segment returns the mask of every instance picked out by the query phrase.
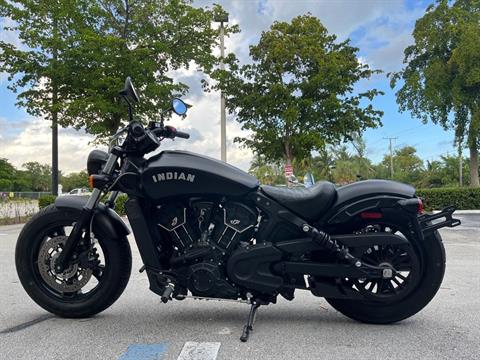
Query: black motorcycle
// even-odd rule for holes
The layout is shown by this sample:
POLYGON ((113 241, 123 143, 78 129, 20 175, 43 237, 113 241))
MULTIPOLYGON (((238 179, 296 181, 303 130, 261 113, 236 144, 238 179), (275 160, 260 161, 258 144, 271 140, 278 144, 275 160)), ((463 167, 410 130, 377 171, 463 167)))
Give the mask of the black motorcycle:
MULTIPOLYGON (((361 181, 337 188, 329 182, 321 182, 308 189, 291 189, 262 185, 252 176, 232 166, 214 159, 184 151, 164 151, 147 159, 143 156, 157 149, 163 139, 189 138, 188 134, 164 125, 163 112, 159 122, 151 122, 146 128, 132 118, 132 105, 139 99, 129 78, 120 93, 128 103, 130 124, 115 134, 109 153, 95 150, 90 153, 87 166, 93 192, 90 197, 62 196, 38 213, 24 226, 16 245, 16 266, 22 285, 33 300, 46 310, 63 317, 75 318, 91 316, 106 309, 118 299, 128 282, 131 270, 131 253, 127 236, 130 230, 113 209, 119 191, 128 194, 125 209, 144 265, 139 271, 146 271, 152 291, 160 296, 163 302, 187 297, 247 302, 251 308, 241 339, 246 342, 259 306, 276 302, 278 295, 292 301, 296 289, 306 290, 319 297, 323 297, 338 311, 349 317, 366 323, 385 324, 408 318, 426 306, 440 287, 445 272, 445 251, 437 228, 459 226, 460 221, 451 217, 455 208, 449 207, 434 215, 423 214, 423 204, 411 186, 392 181, 376 180, 361 181)), ((177 97, 169 110, 184 116, 188 107, 177 97)))

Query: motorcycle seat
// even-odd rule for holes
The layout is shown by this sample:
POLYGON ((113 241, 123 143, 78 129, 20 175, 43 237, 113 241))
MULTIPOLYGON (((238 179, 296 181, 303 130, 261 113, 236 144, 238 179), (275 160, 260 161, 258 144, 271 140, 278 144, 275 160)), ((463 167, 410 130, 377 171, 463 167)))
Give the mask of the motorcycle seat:
POLYGON ((267 196, 276 201, 306 220, 316 220, 328 210, 335 200, 337 193, 335 186, 331 183, 326 181, 322 181, 309 188, 298 188, 292 189, 265 185, 260 188, 267 196))

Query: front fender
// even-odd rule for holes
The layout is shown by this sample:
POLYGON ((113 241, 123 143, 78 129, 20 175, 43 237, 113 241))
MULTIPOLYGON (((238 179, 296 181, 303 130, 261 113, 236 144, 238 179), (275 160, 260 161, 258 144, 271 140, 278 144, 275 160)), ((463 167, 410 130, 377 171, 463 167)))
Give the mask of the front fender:
POLYGON ((408 185, 399 182, 386 180, 366 180, 343 186, 337 189, 337 198, 331 209, 323 216, 320 222, 323 225, 333 225, 347 222, 352 218, 365 211, 384 208, 391 208, 395 206, 399 200, 411 198, 415 197, 415 189, 408 185))
MULTIPOLYGON (((130 234, 130 230, 118 214, 113 210, 102 203, 99 203, 95 209, 93 221, 93 228, 100 228, 108 235, 114 238, 119 238, 130 234)), ((80 213, 88 200, 88 197, 80 196, 59 196, 55 201, 55 206, 60 209, 66 209, 73 210, 80 213)))

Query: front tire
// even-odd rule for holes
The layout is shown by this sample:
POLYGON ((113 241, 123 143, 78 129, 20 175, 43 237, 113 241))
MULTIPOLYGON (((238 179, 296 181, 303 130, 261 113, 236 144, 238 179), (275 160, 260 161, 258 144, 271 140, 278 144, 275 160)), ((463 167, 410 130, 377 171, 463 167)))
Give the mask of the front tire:
POLYGON ((22 285, 31 298, 39 305, 46 310, 61 317, 74 318, 80 318, 92 316, 104 310, 113 304, 123 292, 129 280, 131 269, 131 250, 126 237, 112 238, 101 229, 93 229, 95 239, 78 257, 83 259, 83 263, 73 263, 61 274, 56 274, 52 269, 55 258, 61 250, 69 230, 78 218, 78 212, 70 209, 60 209, 51 204, 39 212, 24 226, 17 241, 15 256, 17 273, 22 285))
POLYGON ((425 240, 420 243, 419 240, 411 245, 414 246, 421 263, 420 279, 414 288, 405 297, 398 300, 386 301, 379 302, 372 300, 358 301, 360 300, 340 299, 326 298, 327 302, 338 311, 348 317, 361 322, 375 324, 387 324, 397 322, 405 319, 417 313, 425 307, 433 298, 440 287, 444 276, 446 263, 445 250, 439 233, 437 231, 425 236, 425 240))

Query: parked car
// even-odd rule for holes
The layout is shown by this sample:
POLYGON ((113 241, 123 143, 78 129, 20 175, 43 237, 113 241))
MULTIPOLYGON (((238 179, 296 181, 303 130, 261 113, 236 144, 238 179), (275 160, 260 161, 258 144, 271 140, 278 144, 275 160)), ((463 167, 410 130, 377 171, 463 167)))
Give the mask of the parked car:
POLYGON ((74 189, 73 189, 69 192, 68 193, 64 193, 64 195, 68 195, 83 196, 89 196, 91 195, 91 191, 89 189, 85 188, 76 188, 74 189))

